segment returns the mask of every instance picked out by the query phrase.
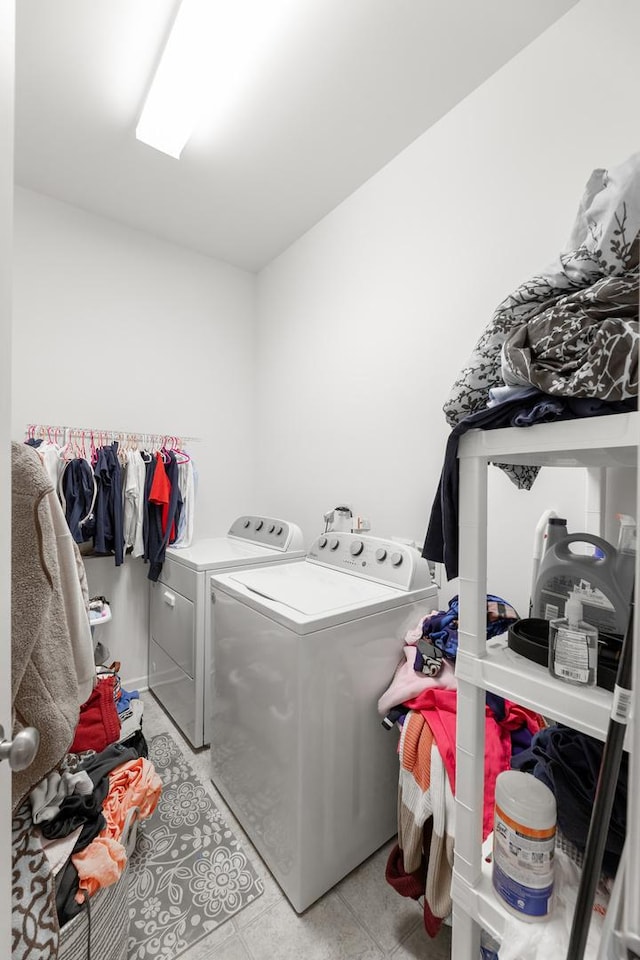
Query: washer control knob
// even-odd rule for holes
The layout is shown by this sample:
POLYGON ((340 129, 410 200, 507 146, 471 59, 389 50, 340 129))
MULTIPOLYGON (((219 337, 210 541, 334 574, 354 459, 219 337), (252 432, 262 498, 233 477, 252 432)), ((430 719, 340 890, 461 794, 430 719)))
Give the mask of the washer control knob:
POLYGON ((398 567, 402 564, 403 558, 402 554, 398 552, 391 554, 390 559, 393 566, 398 567))
POLYGON ((330 542, 330 548, 331 550, 335 550, 338 548, 339 544, 339 539, 337 538, 333 538, 330 542))
POLYGON ((355 556, 359 556, 362 552, 364 548, 364 545, 362 541, 355 541, 351 543, 350 551, 351 555, 355 556))
POLYGON ((375 556, 378 561, 382 562, 387 558, 387 552, 385 548, 380 548, 376 550, 375 556))
POLYGON ((275 530, 275 524, 271 524, 268 529, 268 532, 272 534, 275 530))
POLYGON ((250 520, 248 519, 246 519, 243 525, 245 529, 250 527, 250 520))
POLYGON ((327 538, 323 536, 324 537, 320 537, 319 541, 319 545, 318 543, 320 549, 324 549, 326 547, 327 543, 327 538))
POLYGON ((255 524, 255 528, 257 531, 261 529, 262 529, 263 525, 264 525, 262 520, 258 520, 255 524))

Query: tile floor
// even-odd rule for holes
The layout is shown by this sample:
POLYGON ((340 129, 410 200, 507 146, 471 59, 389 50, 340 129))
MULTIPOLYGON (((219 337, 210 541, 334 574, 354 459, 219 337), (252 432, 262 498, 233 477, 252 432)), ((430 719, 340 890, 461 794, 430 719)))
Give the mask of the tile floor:
POLYGON ((150 692, 141 695, 145 704, 144 732, 147 739, 163 731, 173 735, 209 789, 218 807, 242 843, 265 887, 263 895, 215 931, 181 955, 181 960, 298 960, 303 957, 307 960, 450 960, 450 927, 444 926, 437 938, 431 940, 424 931, 420 904, 401 897, 385 882, 384 873, 387 856, 393 841, 377 852, 301 915, 296 914, 209 778, 209 749, 193 751, 150 692))

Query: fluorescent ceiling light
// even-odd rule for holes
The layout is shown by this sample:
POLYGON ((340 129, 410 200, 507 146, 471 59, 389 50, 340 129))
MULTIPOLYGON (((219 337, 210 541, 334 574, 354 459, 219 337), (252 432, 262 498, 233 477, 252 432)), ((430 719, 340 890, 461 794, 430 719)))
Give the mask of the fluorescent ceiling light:
POLYGON ((182 0, 143 109, 136 131, 136 138, 173 157, 178 158, 201 116, 214 117, 229 107, 236 98, 239 90, 256 69, 262 50, 268 43, 280 21, 280 16, 289 0, 182 0))

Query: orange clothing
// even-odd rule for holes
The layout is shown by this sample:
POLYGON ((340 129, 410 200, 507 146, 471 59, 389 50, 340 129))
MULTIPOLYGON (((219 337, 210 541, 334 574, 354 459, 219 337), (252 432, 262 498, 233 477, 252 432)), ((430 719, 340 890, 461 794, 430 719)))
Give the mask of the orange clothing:
POLYGON ((163 787, 152 763, 144 758, 137 758, 115 768, 109 775, 109 792, 103 804, 102 812, 106 822, 105 827, 90 844, 71 858, 79 876, 79 889, 75 899, 82 903, 86 894, 90 896, 103 887, 109 886, 118 880, 127 862, 127 855, 124 847, 120 841, 128 813, 133 807, 137 808, 139 819, 145 819, 154 812, 163 787))

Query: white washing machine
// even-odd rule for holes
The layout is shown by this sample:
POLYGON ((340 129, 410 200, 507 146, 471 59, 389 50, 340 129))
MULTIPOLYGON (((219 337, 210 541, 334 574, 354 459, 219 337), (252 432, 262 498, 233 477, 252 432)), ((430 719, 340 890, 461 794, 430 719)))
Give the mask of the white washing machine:
POLYGON ((149 687, 194 747, 201 747, 209 743, 210 650, 208 640, 210 634, 208 578, 212 572, 290 561, 305 556, 302 532, 298 526, 287 521, 259 516, 241 516, 233 522, 226 536, 202 540, 185 549, 168 548, 159 581, 151 584, 150 602, 148 667, 149 687))
POLYGON ((213 635, 211 750, 213 780, 297 912, 301 912, 397 833, 398 739, 382 727, 376 701, 389 684, 402 655, 404 633, 438 605, 437 590, 418 551, 401 543, 341 532, 318 537, 305 559, 290 564, 212 575, 213 635))

